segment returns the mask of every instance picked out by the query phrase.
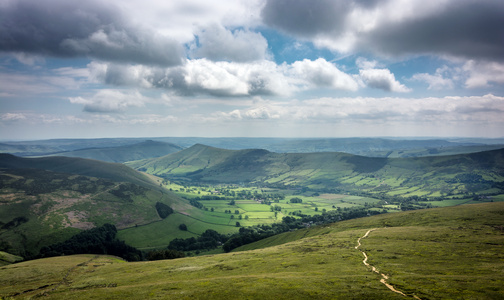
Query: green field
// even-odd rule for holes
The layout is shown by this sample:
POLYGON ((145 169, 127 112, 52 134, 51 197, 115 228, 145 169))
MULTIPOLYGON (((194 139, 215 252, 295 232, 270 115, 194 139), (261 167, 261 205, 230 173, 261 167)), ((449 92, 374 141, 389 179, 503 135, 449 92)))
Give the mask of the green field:
POLYGON ((161 261, 128 263, 114 257, 87 255, 68 256, 29 261, 0 267, 0 297, 18 299, 42 297, 49 299, 286 299, 402 299, 415 297, 421 299, 501 299, 504 292, 504 239, 503 228, 504 202, 482 204, 421 210, 373 216, 284 233, 245 246, 230 253, 161 261), (379 280, 384 279, 386 283, 407 296, 392 291, 379 280), (364 265, 364 252, 368 258, 369 266, 364 265))
MULTIPOLYGON (((329 193, 321 194, 315 194, 311 192, 301 193, 296 190, 249 187, 227 184, 207 185, 199 186, 186 183, 180 184, 165 180, 163 186, 181 197, 188 199, 194 199, 205 196, 215 196, 226 198, 225 200, 198 200, 205 208, 201 209, 186 204, 182 212, 170 216, 165 220, 147 225, 120 230, 118 236, 128 244, 143 250, 165 248, 174 238, 181 238, 196 237, 207 229, 212 229, 223 234, 229 234, 237 232, 236 221, 243 227, 280 222, 283 217, 295 214, 313 215, 333 210, 343 210, 351 208, 365 208, 380 211, 396 212, 401 210, 401 203, 391 203, 371 197, 329 193), (282 194, 285 198, 273 201, 269 204, 264 204, 260 198, 244 199, 240 197, 224 196, 241 193, 254 195, 282 194), (182 223, 187 225, 189 231, 182 231, 177 228, 182 223), (300 198, 303 203, 290 203, 291 198, 300 198), (280 207, 279 211, 272 211, 272 207, 280 207), (229 204, 231 200, 235 201, 234 205, 229 204)), ((483 198, 474 202, 469 199, 448 199, 440 201, 418 201, 418 205, 426 207, 441 207, 472 203, 499 201, 499 197, 483 198)), ((396 189, 397 195, 408 194, 417 190, 412 188, 396 189)))

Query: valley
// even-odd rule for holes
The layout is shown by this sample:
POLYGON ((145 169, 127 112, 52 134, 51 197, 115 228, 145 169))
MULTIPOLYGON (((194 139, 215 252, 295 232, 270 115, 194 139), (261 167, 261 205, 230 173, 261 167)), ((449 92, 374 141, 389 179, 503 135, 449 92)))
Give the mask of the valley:
MULTIPOLYGON (((461 293, 467 298, 489 299, 502 292, 497 274, 502 274, 503 265, 490 263, 489 256, 501 258, 504 192, 504 149, 465 153, 467 149, 481 146, 460 145, 458 150, 443 146, 446 151, 413 157, 395 157, 391 152, 385 157, 363 156, 340 152, 287 153, 256 149, 225 149, 199 144, 186 147, 151 141, 117 145, 120 141, 101 141, 106 147, 73 149, 64 156, 23 157, 0 153, 0 252, 3 258, 0 276, 15 276, 17 281, 0 290, 0 297, 27 298, 46 294, 54 299, 99 297, 107 293, 139 299, 153 297, 185 298, 205 294, 211 298, 232 297, 236 294, 259 298, 293 294, 304 297, 359 299, 363 298, 388 299, 407 297, 421 299, 445 297, 453 293, 461 293), (90 232, 108 227, 114 234, 114 247, 131 247, 130 260, 144 260, 156 251, 175 251, 177 259, 135 263, 104 255, 81 255, 50 258, 55 249, 77 248, 77 234, 90 232), (44 274, 36 283, 28 280, 30 272, 44 274), (146 274, 150 281, 136 277, 135 273, 146 274), (471 271, 464 271, 470 264, 480 264, 471 271), (469 285, 459 284, 470 279, 476 282, 469 285), (148 286, 148 295, 138 289, 148 286), (432 265, 428 258, 435 258, 436 266, 432 265), (167 281, 172 283, 170 288, 163 287, 167 281), (41 271, 51 265, 49 272, 41 271)), ((83 243, 85 249, 100 248, 101 254, 111 250, 83 243)), ((311 145, 300 143, 296 147, 310 149, 311 145)))

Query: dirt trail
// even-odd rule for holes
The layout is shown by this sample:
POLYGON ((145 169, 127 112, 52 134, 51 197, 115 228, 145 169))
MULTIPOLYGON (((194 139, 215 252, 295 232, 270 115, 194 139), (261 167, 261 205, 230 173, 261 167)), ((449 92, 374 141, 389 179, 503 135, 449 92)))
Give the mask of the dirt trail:
MULTIPOLYGON (((376 229, 371 229, 366 232, 362 237, 358 238, 357 243, 355 247, 355 249, 360 251, 363 255, 364 257, 363 264, 368 267, 374 272, 378 274, 382 277, 379 281, 392 291, 396 293, 400 294, 406 297, 408 297, 409 296, 400 291, 394 288, 391 284, 387 283, 388 277, 388 276, 383 273, 380 273, 375 267, 371 265, 367 262, 368 258, 367 254, 362 250, 358 250, 361 245, 361 239, 366 238, 369 234, 371 232, 378 229, 374 228, 376 229)), ((421 300, 418 296, 414 295, 411 296, 417 300, 421 300)))

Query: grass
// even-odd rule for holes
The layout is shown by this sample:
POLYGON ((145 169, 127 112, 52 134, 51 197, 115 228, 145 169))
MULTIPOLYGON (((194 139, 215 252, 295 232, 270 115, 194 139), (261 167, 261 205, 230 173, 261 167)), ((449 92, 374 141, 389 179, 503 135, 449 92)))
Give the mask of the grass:
POLYGON ((0 266, 2 266, 18 262, 22 261, 23 259, 22 257, 16 256, 6 252, 0 251, 0 266))
POLYGON ((377 228, 361 241, 361 250, 367 253, 369 263, 388 276, 388 282, 411 298, 414 295, 422 299, 500 299, 504 291, 504 255, 503 202, 496 202, 389 214, 357 219, 286 233, 263 240, 239 249, 244 251, 154 262, 125 263, 113 257, 81 255, 24 262, 0 268, 0 297, 28 298, 43 294, 48 299, 153 299, 278 299, 405 299, 401 295, 393 293, 379 281, 381 277, 362 264, 363 256, 355 247, 359 238, 370 229, 377 228))

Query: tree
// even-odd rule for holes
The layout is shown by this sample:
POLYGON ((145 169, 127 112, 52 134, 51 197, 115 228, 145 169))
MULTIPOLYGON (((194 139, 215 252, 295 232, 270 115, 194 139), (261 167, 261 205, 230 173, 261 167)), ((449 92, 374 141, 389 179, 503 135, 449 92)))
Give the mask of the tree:
POLYGON ((181 258, 186 257, 184 253, 180 251, 168 249, 169 250, 157 250, 151 251, 147 253, 147 259, 150 261, 159 260, 170 259, 181 258))
POLYGON ((160 202, 155 203, 155 207, 157 211, 159 216, 163 219, 167 218, 166 217, 174 212, 172 208, 165 204, 160 202))
POLYGON ((292 203, 302 203, 302 199, 297 197, 293 197, 295 198, 291 198, 290 201, 292 203))
POLYGON ((240 222, 236 222, 236 227, 241 227, 241 226, 240 222))
POLYGON ((186 225, 186 224, 183 223, 179 225, 179 229, 183 231, 187 231, 188 229, 186 225))

